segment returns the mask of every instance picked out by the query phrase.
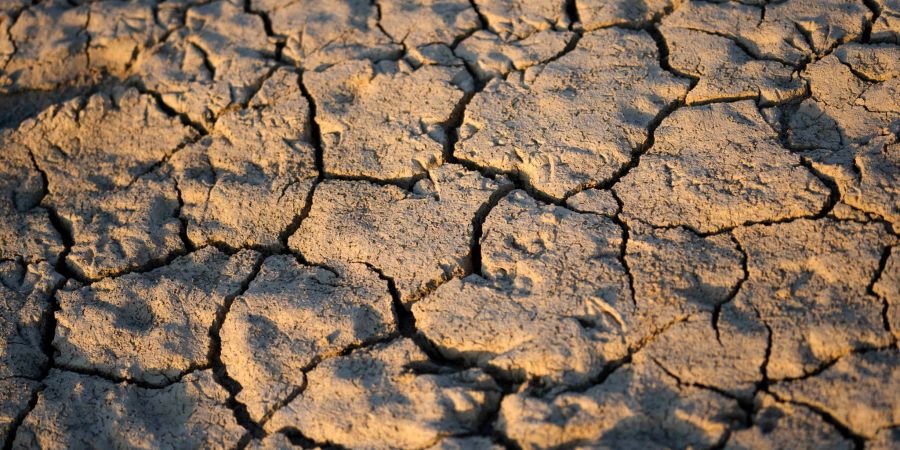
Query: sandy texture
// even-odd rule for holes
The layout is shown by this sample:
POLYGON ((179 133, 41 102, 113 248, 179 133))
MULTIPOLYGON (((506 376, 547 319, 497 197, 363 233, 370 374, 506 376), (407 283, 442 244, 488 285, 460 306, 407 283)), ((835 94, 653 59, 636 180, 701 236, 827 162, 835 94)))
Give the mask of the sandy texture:
POLYGON ((45 381, 47 388, 41 392, 34 410, 25 420, 13 444, 13 448, 83 449, 100 447, 113 448, 135 447, 146 448, 177 447, 197 447, 220 448, 234 445, 244 432, 228 409, 222 404, 227 398, 226 391, 214 383, 211 371, 201 371, 186 376, 180 382, 161 389, 147 389, 125 384, 114 384, 96 377, 53 370, 45 381))
POLYGON ((623 214, 659 226, 668 227, 682 225, 701 232, 711 232, 747 223, 771 221, 813 215, 825 205, 828 194, 826 186, 800 163, 800 159, 780 146, 777 137, 751 102, 739 102, 680 109, 665 119, 655 133, 656 144, 641 160, 641 164, 622 179, 615 187, 615 193, 623 200, 623 214))
POLYGON ((66 265, 81 276, 94 279, 134 269, 153 261, 163 260, 184 247, 179 237, 178 200, 174 183, 153 170, 159 162, 195 136, 194 131, 168 116, 151 96, 141 94, 134 88, 69 101, 46 110, 34 119, 23 122, 16 131, 6 135, 5 145, 26 147, 44 179, 46 194, 41 203, 53 208, 60 217, 73 243, 66 265))
POLYGON ((298 76, 289 70, 279 69, 265 82, 249 104, 249 108, 227 112, 220 118, 214 133, 177 153, 171 160, 182 201, 181 216, 187 218, 187 236, 193 245, 220 243, 236 248, 247 246, 267 248, 281 247, 281 234, 287 231, 305 205, 316 176, 314 148, 308 143, 310 138, 308 105, 300 90, 298 76))
POLYGON ((462 66, 448 67, 429 65, 414 69, 402 61, 398 63, 388 62, 375 65, 366 62, 359 61, 338 64, 322 71, 309 74, 305 80, 318 107, 316 120, 321 132, 325 173, 343 176, 377 179, 410 180, 443 163, 447 136, 446 126, 464 95, 472 89, 472 79, 462 66))
POLYGON ((773 391, 778 395, 802 404, 807 404, 825 411, 845 426, 861 436, 872 438, 882 429, 897 426, 900 421, 898 410, 900 403, 900 395, 894 390, 883 391, 882 386, 895 386, 900 380, 900 370, 898 370, 898 348, 891 348, 884 350, 867 352, 845 356, 832 366, 812 377, 792 383, 779 384, 775 385, 773 391))
POLYGON ((251 273, 259 255, 252 251, 243 251, 230 258, 214 248, 207 247, 196 252, 176 259, 166 266, 146 273, 137 273, 102 280, 86 287, 58 292, 60 311, 56 312, 57 327, 53 345, 57 352, 56 363, 64 367, 101 373, 113 377, 158 384, 177 379, 184 372, 203 365, 210 350, 210 329, 227 299, 237 294, 251 273))
POLYGON ((266 426, 272 430, 292 426, 316 440, 334 442, 348 447, 371 448, 420 448, 429 446, 444 436, 470 433, 478 428, 487 411, 495 408, 499 389, 491 378, 476 369, 457 372, 431 373, 428 357, 407 338, 388 344, 381 344, 370 349, 326 361, 308 374, 308 389, 274 415, 266 426))
POLYGON ((470 265, 470 245, 474 231, 473 222, 492 199, 510 185, 503 180, 494 181, 454 165, 444 165, 429 173, 429 179, 418 181, 411 192, 394 186, 380 186, 366 181, 326 181, 317 188, 309 215, 289 241, 290 247, 312 262, 326 264, 330 261, 358 262, 368 264, 393 281, 403 302, 409 302, 427 293, 438 284, 464 272, 470 265))
POLYGON ((147 87, 159 92, 163 101, 172 108, 187 115, 193 121, 209 125, 231 104, 246 104, 255 87, 271 69, 272 63, 266 56, 274 54, 275 48, 267 39, 262 18, 244 11, 243 3, 236 0, 220 0, 188 9, 184 20, 185 26, 168 35, 166 40, 147 52, 143 52, 134 65, 147 87))
POLYGON ((618 256, 621 245, 621 229, 609 219, 590 214, 580 214, 558 207, 539 204, 521 191, 514 191, 501 201, 487 218, 482 239, 482 276, 475 275, 447 283, 413 307, 419 329, 448 357, 462 359, 502 374, 504 378, 520 379, 538 377, 552 383, 582 383, 601 370, 605 363, 625 356, 627 322, 633 312, 627 278, 618 256))
POLYGON ((573 51, 544 66, 536 66, 522 75, 505 80, 494 80, 469 103, 460 132, 455 155, 493 171, 514 173, 535 189, 554 198, 560 198, 580 188, 608 180, 630 159, 631 152, 643 144, 647 137, 647 127, 652 120, 687 90, 687 82, 662 70, 657 63, 657 50, 650 36, 643 32, 612 29, 585 34, 573 51))
POLYGON ((402 46, 394 41, 378 27, 378 14, 377 7, 367 0, 340 0, 324 3, 317 0, 303 0, 291 2, 284 2, 280 0, 252 0, 251 4, 255 10, 266 12, 271 22, 273 32, 287 37, 284 52, 285 59, 309 69, 325 67, 350 59, 381 59, 400 56, 402 46))
POLYGON ((651 359, 638 353, 629 366, 618 369, 601 384, 582 393, 565 393, 550 401, 513 394, 504 399, 500 409, 499 426, 504 434, 511 437, 525 449, 551 448, 561 446, 580 445, 619 448, 692 447, 711 446, 723 440, 731 419, 737 412, 737 403, 712 391, 681 385, 664 371, 651 359))
POLYGON ((900 2, 886 0, 0 0, 0 444, 1 448, 428 449, 900 449, 900 2))
POLYGON ((377 274, 361 264, 342 266, 336 269, 302 266, 289 256, 274 256, 267 259, 247 291, 236 299, 222 328, 222 360, 231 369, 229 373, 243 388, 237 398, 248 406, 248 411, 255 420, 259 420, 304 385, 304 372, 323 359, 337 355, 343 351, 385 338, 395 330, 390 295, 385 282, 379 279, 377 274))

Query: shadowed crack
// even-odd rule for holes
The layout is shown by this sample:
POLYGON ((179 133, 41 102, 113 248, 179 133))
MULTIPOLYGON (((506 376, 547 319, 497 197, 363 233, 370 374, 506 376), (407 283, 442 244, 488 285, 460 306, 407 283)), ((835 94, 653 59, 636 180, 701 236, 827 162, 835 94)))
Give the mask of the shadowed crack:
POLYGON ((767 390, 768 394, 773 396, 777 401, 801 406, 807 409, 838 431, 842 437, 852 442, 855 450, 863 450, 865 447, 865 438, 857 434, 851 430, 843 423, 828 412, 814 405, 805 402, 793 400, 789 400, 781 397, 777 394, 767 390))
MULTIPOLYGON (((894 247, 890 246, 885 247, 880 258, 878 267, 871 281, 866 288, 866 293, 876 298, 880 298, 883 304, 882 313, 882 319, 885 330, 895 342, 895 336, 892 330, 888 314, 889 314, 890 305, 887 296, 883 297, 879 296, 874 290, 874 286, 879 282, 883 274, 894 247)), ((891 229, 888 225, 887 230, 891 229)))
POLYGON ((619 227, 622 231, 622 242, 620 247, 620 251, 617 257, 624 270, 627 277, 631 300, 634 307, 637 308, 636 292, 635 289, 634 276, 630 269, 627 259, 627 249, 631 231, 626 221, 620 216, 623 209, 623 201, 618 197, 614 191, 609 191, 617 204, 617 210, 612 219, 619 227))
POLYGON ((264 433, 260 425, 253 421, 248 412, 247 407, 236 399, 236 395, 242 388, 240 384, 228 375, 227 370, 221 356, 222 347, 221 336, 221 329, 228 314, 235 298, 246 292, 253 280, 257 277, 266 258, 265 256, 259 256, 250 273, 240 286, 238 291, 226 297, 223 304, 218 310, 214 321, 209 331, 211 342, 208 357, 209 364, 213 369, 213 375, 216 382, 229 392, 229 397, 225 405, 233 411, 235 418, 240 425, 247 429, 250 435, 260 438, 264 433))
POLYGON ((742 286, 749 278, 748 260, 749 258, 746 251, 735 236, 731 234, 731 241, 734 243, 735 247, 741 255, 742 278, 740 278, 726 297, 724 301, 717 303, 714 308, 712 316, 712 326, 715 332, 716 338, 720 345, 722 345, 720 336, 719 323, 722 308, 733 301, 739 293, 742 286))

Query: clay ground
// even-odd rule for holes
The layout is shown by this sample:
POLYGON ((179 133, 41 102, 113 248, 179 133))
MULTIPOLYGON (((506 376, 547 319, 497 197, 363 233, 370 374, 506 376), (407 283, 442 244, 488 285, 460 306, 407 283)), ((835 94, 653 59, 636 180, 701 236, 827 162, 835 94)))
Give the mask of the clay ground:
POLYGON ((896 0, 169 0, 0 0, 0 441, 8 448, 197 448, 536 449, 561 448, 900 449, 900 3, 896 0))

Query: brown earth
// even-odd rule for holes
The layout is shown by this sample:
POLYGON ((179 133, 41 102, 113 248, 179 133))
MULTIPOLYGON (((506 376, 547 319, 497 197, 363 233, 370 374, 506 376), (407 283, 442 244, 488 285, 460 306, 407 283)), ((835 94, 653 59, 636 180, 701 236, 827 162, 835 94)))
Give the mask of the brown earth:
POLYGON ((0 7, 0 434, 4 448, 361 448, 365 449, 774 448, 892 449, 900 447, 900 4, 897 0, 41 0, 3 0, 0 7))

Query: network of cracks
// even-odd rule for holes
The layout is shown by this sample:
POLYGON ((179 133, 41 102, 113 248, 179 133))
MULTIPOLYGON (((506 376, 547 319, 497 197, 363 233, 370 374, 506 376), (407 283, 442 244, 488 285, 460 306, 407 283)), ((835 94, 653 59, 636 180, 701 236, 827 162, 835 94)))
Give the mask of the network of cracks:
POLYGON ((900 435, 900 4, 895 0, 338 0, 4 1, 0 7, 0 438, 6 448, 381 448, 430 449, 669 448, 898 448, 900 435))

